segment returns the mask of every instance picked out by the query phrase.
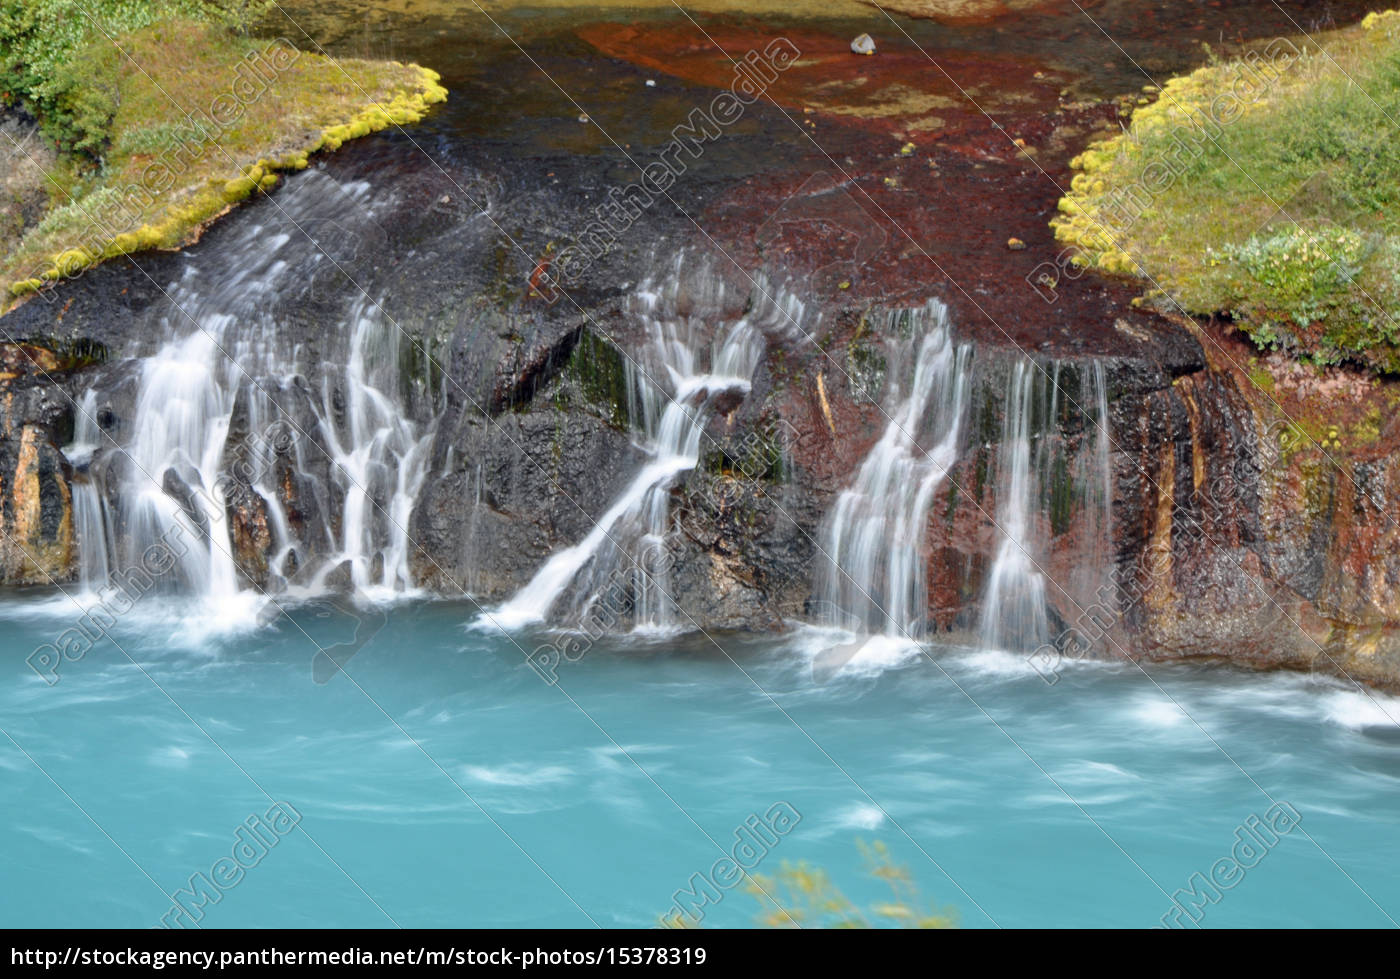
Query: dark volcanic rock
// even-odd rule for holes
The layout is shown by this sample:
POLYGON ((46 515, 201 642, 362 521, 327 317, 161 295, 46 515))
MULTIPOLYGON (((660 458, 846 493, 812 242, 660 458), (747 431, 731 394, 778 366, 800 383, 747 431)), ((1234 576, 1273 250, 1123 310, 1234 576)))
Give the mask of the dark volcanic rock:
MULTIPOLYGON (((812 615, 827 514, 887 425, 882 310, 946 301, 958 340, 973 347, 968 414, 956 460, 932 500, 919 539, 931 635, 959 639, 976 629, 1003 522, 1007 391, 1018 362, 1059 383, 1057 401, 1041 382, 1031 526, 1058 656, 1218 657, 1400 682, 1400 464, 1394 386, 1296 372, 1245 347, 1218 324, 1185 324, 1135 307, 1136 286, 1072 272, 1047 226, 1072 152, 1118 116, 1112 104, 1065 100, 1068 73, 1028 56, 959 54, 945 61, 959 77, 988 91, 996 118, 968 106, 917 50, 891 42, 872 60, 851 57, 848 34, 791 33, 805 58, 724 136, 687 158, 685 177, 639 212, 558 297, 543 287, 562 246, 582 238, 613 190, 629 186, 669 143, 671 129, 728 83, 733 66, 682 28, 645 24, 584 30, 547 67, 591 83, 604 52, 611 73, 664 76, 648 111, 609 107, 609 139, 530 100, 486 112, 505 132, 473 128, 478 105, 457 98, 419 134, 434 159, 399 134, 364 139, 215 226, 189 252, 115 260, 8 313, 0 360, 0 578, 9 585, 66 580, 77 574, 72 483, 92 479, 111 501, 134 466, 122 450, 135 432, 140 360, 214 310, 182 291, 194 269, 233 291, 281 274, 277 293, 257 299, 262 331, 235 354, 245 372, 231 415, 223 494, 238 567, 250 583, 275 589, 275 508, 253 486, 268 485, 298 545, 282 564, 283 577, 301 585, 319 567, 328 587, 351 587, 352 567, 338 563, 346 509, 329 432, 349 411, 345 334, 370 310, 393 328, 397 403, 428 440, 426 474, 406 529, 414 580, 439 592, 497 602, 521 588, 552 554, 584 539, 645 462, 631 384, 644 337, 628 301, 684 246, 725 271, 732 320, 783 283, 807 305, 804 314, 763 324, 765 351, 748 389, 714 397, 697 467, 670 487, 670 587, 682 628, 771 630, 812 615), (1086 468, 1100 448, 1089 379, 1102 373, 1107 406, 1108 518, 1088 503, 1086 468), (84 472, 64 460, 78 399, 91 388, 103 443, 84 472), (223 268, 220 256, 250 236, 267 247, 247 267, 223 268), (293 437, 267 431, 269 402, 293 437)), ((193 508, 185 471, 150 474, 167 494, 193 508)), ((763 49, 751 27, 718 32, 727 49, 763 49)), ((383 510, 397 473, 375 472, 367 494, 383 510)), ((637 594, 626 582, 612 621, 625 628, 637 594)), ((481 80, 462 80, 468 94, 490 94, 481 80)))

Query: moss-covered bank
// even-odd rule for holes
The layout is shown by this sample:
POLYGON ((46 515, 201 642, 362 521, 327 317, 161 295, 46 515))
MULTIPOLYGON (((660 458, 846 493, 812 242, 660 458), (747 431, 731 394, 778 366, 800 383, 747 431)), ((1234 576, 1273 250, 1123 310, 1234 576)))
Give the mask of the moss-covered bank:
POLYGON ((64 148, 55 162, 43 168, 49 206, 41 218, 11 232, 7 253, 0 257, 0 311, 57 279, 73 276, 108 258, 154 248, 176 248, 195 239, 207 223, 254 193, 271 189, 281 172, 305 168, 310 154, 390 126, 415 122, 447 95, 434 71, 415 65, 327 57, 299 50, 285 40, 250 39, 216 21, 174 16, 121 32, 95 23, 72 55, 84 64, 81 85, 67 90, 62 110, 24 93, 6 92, 7 100, 38 116, 46 135, 64 148))
POLYGON ((1400 144, 1393 136, 1400 110, 1400 14, 1372 14, 1356 27, 1313 37, 1275 40, 1233 61, 1216 62, 1166 83, 1158 94, 1150 85, 1127 130, 1093 146, 1072 162, 1078 172, 1054 222, 1058 238, 1074 247, 1077 262, 1111 273, 1146 277, 1155 291, 1194 314, 1228 313, 1262 347, 1285 350, 1320 364, 1356 362, 1382 372, 1400 372, 1400 144))

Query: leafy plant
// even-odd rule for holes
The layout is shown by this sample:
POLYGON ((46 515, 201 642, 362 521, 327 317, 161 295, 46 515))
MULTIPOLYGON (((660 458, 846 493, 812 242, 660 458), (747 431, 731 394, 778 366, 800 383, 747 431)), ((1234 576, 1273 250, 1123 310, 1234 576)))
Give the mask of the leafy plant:
POLYGON ((0 0, 0 100, 23 108, 40 121, 45 132, 65 149, 97 155, 114 112, 112 87, 102 76, 112 67, 110 58, 94 64, 88 59, 104 51, 95 42, 100 39, 113 54, 118 54, 108 39, 174 15, 194 15, 195 3, 185 0, 0 0))
POLYGON ((891 899, 860 908, 833 884, 825 871, 802 862, 793 865, 785 861, 774 876, 754 875, 746 888, 763 909, 756 921, 765 928, 867 928, 884 927, 938 929, 957 927, 957 914, 952 908, 935 908, 925 902, 906 867, 895 863, 884 843, 867 844, 858 842, 867 873, 889 886, 891 899))
POLYGON ((1253 236, 1241 245, 1226 245, 1219 254, 1243 267, 1254 281, 1264 288, 1255 295, 1254 301, 1265 308, 1281 312, 1302 328, 1327 316, 1337 292, 1355 280, 1368 253, 1367 243, 1356 230, 1338 227, 1308 228, 1296 225, 1265 237, 1253 236))

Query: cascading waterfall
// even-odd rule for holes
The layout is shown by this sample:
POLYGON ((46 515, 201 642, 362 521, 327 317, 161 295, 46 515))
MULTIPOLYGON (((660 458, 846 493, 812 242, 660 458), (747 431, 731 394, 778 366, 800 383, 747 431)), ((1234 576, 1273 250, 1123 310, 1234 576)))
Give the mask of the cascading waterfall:
POLYGON ((112 546, 99 486, 93 479, 89 469, 94 454, 100 448, 101 432, 96 420, 98 408, 95 391, 88 390, 79 403, 75 418, 74 439, 63 451, 75 470, 75 477, 71 485, 74 527, 79 544, 80 591, 85 598, 95 597, 106 584, 112 571, 108 559, 112 546))
POLYGON ((334 464, 332 473, 344 499, 339 550, 316 577, 314 586, 318 591, 331 570, 348 562, 352 585, 368 598, 379 600, 412 591, 408 528, 415 500, 427 474, 431 433, 420 435, 395 398, 385 393, 397 383, 400 332, 384 323, 378 308, 361 298, 352 308, 353 336, 343 379, 344 403, 342 423, 336 426, 335 385, 329 377, 324 382, 322 406, 318 419, 334 464))
POLYGON ((150 547, 166 547, 177 559, 174 569, 152 581, 156 592, 193 594, 201 597, 201 621, 214 628, 226 628, 248 621, 257 611, 256 595, 242 589, 234 560, 232 539, 218 484, 230 422, 239 385, 239 366, 221 353, 238 314, 213 306, 184 284, 172 290, 172 298, 196 319, 197 326, 166 322, 171 334, 184 327, 184 335, 171 339, 142 363, 139 392, 132 417, 134 433, 123 448, 122 483, 117 498, 120 548, 113 563, 127 569, 139 565, 150 547))
MULTIPOLYGON (((627 365, 632 416, 637 419, 648 460, 583 540, 552 555, 532 579, 483 623, 511 628, 548 619, 577 620, 609 593, 631 593, 633 622, 641 630, 666 631, 674 627, 676 611, 670 588, 669 563, 663 559, 670 527, 670 490, 679 478, 699 464, 702 436, 718 400, 727 395, 746 394, 764 347, 762 327, 770 321, 801 315, 800 304, 785 291, 770 299, 761 283, 750 313, 725 322, 725 310, 736 305, 732 287, 708 265, 681 252, 660 283, 645 283, 634 296, 632 311, 647 335, 647 344, 627 365)), ((610 608, 601 614, 610 627, 620 615, 620 609, 610 608)))
POLYGON ((841 494, 827 522, 823 538, 824 560, 817 579, 818 622, 852 632, 916 640, 924 634, 927 603, 922 545, 931 499, 955 462, 968 398, 967 384, 972 348, 955 344, 951 336, 946 306, 934 299, 921 309, 892 312, 887 319, 886 382, 881 406, 889 419, 881 438, 862 463, 852 486, 841 494))
POLYGON ((1109 448, 1107 384, 1103 362, 1038 364, 1022 359, 1012 366, 1008 380, 996 484, 998 548, 984 587, 978 637, 983 648, 1025 653, 1053 640, 1049 588, 1071 618, 1092 607, 1111 608, 1115 600, 1112 586, 1111 535, 1112 476, 1109 448), (1059 510, 1062 529, 1075 531, 1054 540, 1058 567, 1069 569, 1053 583, 1046 576, 1051 554, 1050 521, 1041 510, 1046 507, 1059 510), (1065 427, 1080 434, 1066 444, 1065 427), (1077 397, 1061 402, 1064 391, 1077 391, 1077 397))
POLYGON ((1079 476, 1085 488, 1085 508, 1088 527, 1088 554, 1075 567, 1082 567, 1093 580, 1096 588, 1102 583, 1103 575, 1111 564, 1107 546, 1111 540, 1112 478, 1106 372, 1102 361, 1096 360, 1091 363, 1085 379, 1088 388, 1081 406, 1088 412, 1087 433, 1092 442, 1091 450, 1080 454, 1081 464, 1079 476))
MULTIPOLYGON (((1106 371, 1102 360, 1095 360, 1080 368, 1080 410, 1084 417, 1084 435, 1072 471, 1078 487, 1082 487, 1082 532, 1070 565, 1067 584, 1073 617, 1094 608, 1112 612, 1118 608, 1113 576, 1112 531, 1112 477, 1106 371)), ((1086 642, 1102 628, 1076 630, 1076 642, 1086 642)), ((1103 612, 1095 612, 1099 622, 1103 612)))
POLYGON ((190 623, 215 631, 255 624, 267 592, 286 591, 294 600, 349 583, 360 599, 377 600, 412 590, 407 525, 426 471, 430 434, 421 432, 399 401, 398 333, 375 305, 347 283, 343 329, 329 328, 329 347, 314 359, 322 397, 310 397, 280 299, 305 290, 304 276, 322 260, 319 248, 296 226, 325 228, 318 215, 332 207, 345 222, 369 221, 375 205, 366 182, 340 184, 321 174, 309 173, 278 198, 289 227, 250 226, 213 256, 188 256, 184 276, 166 290, 171 301, 158 318, 166 340, 142 361, 134 406, 116 437, 102 434, 95 421, 99 398, 119 395, 91 389, 82 397, 70 459, 95 474, 88 482, 78 481, 75 508, 85 587, 98 588, 115 570, 134 567, 153 545, 165 544, 177 558, 172 569, 156 576, 150 589, 194 600, 190 623), (265 589, 246 580, 238 568, 227 495, 246 484, 261 502, 270 538, 265 589), (299 539, 285 507, 276 462, 280 452, 295 460, 289 477, 315 504, 305 540, 299 539), (247 426, 247 439, 229 437, 239 411, 247 426), (344 566, 349 576, 332 581, 331 574, 344 566))
MULTIPOLYGON (((985 648, 1021 652, 1033 650, 1051 637, 1046 605, 1044 576, 1036 565, 1041 556, 1032 521, 1039 496, 1032 463, 1035 410, 1043 387, 1035 382, 1044 375, 1037 365, 1022 359, 1012 367, 1005 408, 997 490, 997 521, 1001 540, 986 585, 979 634, 985 648)), ((1052 380, 1052 398, 1058 398, 1058 372, 1052 380)), ((1045 452, 1045 439, 1040 439, 1038 456, 1045 452)), ((1050 418, 1056 414, 1052 404, 1050 418)))
MULTIPOLYGON (((886 320, 886 371, 881 405, 889 423, 826 518, 811 611, 819 632, 802 637, 799 648, 810 658, 820 679, 842 671, 878 672, 916 656, 927 638, 926 535, 929 509, 959 460, 973 383, 973 348, 953 343, 946 307, 933 300, 924 309, 891 313, 886 320)), ((993 650, 1030 652, 1051 639, 1052 616, 1044 567, 1053 551, 1071 569, 1064 583, 1069 608, 1112 607, 1110 520, 1112 489, 1107 382, 1102 361, 1037 363, 1023 358, 1008 366, 1001 433, 993 475, 998 540, 982 588, 981 614, 976 624, 978 646, 993 650)), ((977 374, 992 370, 993 360, 977 374)))

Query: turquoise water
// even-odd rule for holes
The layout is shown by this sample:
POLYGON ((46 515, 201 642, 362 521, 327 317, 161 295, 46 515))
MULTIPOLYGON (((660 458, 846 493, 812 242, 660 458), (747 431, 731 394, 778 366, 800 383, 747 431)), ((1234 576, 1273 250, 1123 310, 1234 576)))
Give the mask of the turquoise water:
MULTIPOLYGON (((117 624, 108 640, 63 667, 50 687, 23 659, 72 623, 60 600, 24 598, 2 608, 6 678, 0 689, 3 861, 0 919, 16 927, 155 926, 171 907, 170 895, 232 851, 240 824, 282 800, 301 817, 263 857, 204 911, 200 926, 648 926, 673 905, 673 894, 734 846, 744 820, 786 802, 801 820, 766 850, 759 873, 802 859, 824 868, 851 898, 869 904, 884 894, 863 872, 856 840, 884 841, 934 904, 955 906, 964 926, 1154 925, 1171 907, 1168 896, 1231 852, 1237 826, 1285 801, 1302 819, 1204 913, 1202 925, 1390 925, 1400 914, 1399 700, 1297 675, 1250 675, 1221 668, 1076 665, 1053 686, 1005 654, 934 649, 930 658, 852 667, 833 677, 814 675, 806 652, 812 636, 616 641, 560 668, 558 687, 542 683, 510 640, 466 630, 472 609, 453 603, 404 604, 340 676, 321 686, 311 680, 312 638, 324 645, 347 640, 345 619, 310 608, 241 636, 184 644, 180 625, 140 606, 117 624)), ((751 924, 759 905, 739 887, 705 910, 705 926, 751 924)))

